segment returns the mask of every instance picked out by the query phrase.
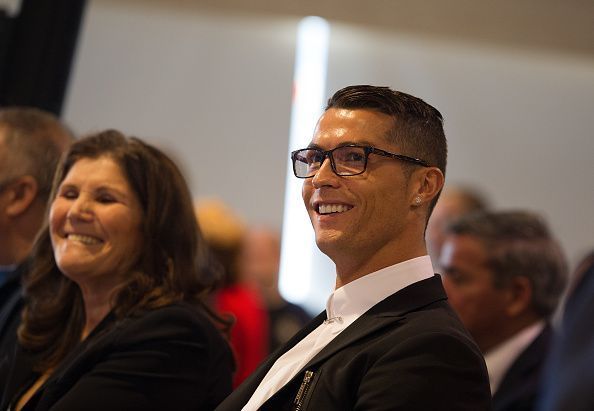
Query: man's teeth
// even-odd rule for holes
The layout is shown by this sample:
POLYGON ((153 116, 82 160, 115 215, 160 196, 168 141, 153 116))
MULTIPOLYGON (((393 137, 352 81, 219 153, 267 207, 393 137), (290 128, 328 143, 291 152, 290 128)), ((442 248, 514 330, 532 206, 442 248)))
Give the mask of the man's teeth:
POLYGON ((76 234, 69 234, 68 237, 69 240, 77 241, 87 245, 91 245, 100 243, 100 240, 94 237, 84 235, 76 234))
POLYGON ((346 205, 336 204, 329 204, 327 205, 320 205, 319 208, 319 213, 321 214, 340 213, 348 210, 353 207, 351 207, 346 205))

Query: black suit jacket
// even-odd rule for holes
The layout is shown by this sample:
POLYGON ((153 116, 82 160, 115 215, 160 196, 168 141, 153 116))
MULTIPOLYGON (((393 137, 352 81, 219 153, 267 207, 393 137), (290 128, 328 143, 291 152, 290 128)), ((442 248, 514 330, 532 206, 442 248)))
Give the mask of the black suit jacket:
POLYGON ((16 342, 16 333, 20 320, 20 314, 24 301, 22 295, 21 279, 27 271, 29 266, 27 261, 19 265, 14 272, 11 273, 6 280, 0 287, 0 368, 3 361, 6 361, 8 356, 12 351, 16 342))
MULTIPOLYGON (((288 383, 262 406, 262 410, 407 410, 458 410, 479 411, 491 409, 488 378, 482 355, 448 304, 439 275, 408 286, 375 305, 341 333, 319 353, 288 383)), ((220 411, 240 410, 247 402, 270 368, 278 358, 323 322, 325 312, 317 317, 284 346, 273 354, 239 387, 216 409, 220 411)))
POLYGON ((524 350, 514 362, 505 374, 499 387, 493 397, 493 411, 529 411, 536 410, 537 397, 544 364, 548 353, 553 333, 550 326, 546 326, 533 342, 524 350))
POLYGON ((543 379, 539 410, 544 411, 594 411, 594 328, 591 323, 594 311, 594 266, 591 266, 583 275, 572 293, 568 296, 560 332, 555 336, 543 379))
MULTIPOLYGON (((117 321, 110 315, 78 346, 63 361, 37 393, 25 406, 24 410, 211 410, 231 391, 232 355, 228 345, 207 317, 193 307, 180 303, 150 311, 117 321)), ((40 375, 32 371, 34 358, 18 346, 9 369, 1 369, 0 373, 8 373, 7 384, 3 391, 1 410, 5 409, 19 397, 40 375)))

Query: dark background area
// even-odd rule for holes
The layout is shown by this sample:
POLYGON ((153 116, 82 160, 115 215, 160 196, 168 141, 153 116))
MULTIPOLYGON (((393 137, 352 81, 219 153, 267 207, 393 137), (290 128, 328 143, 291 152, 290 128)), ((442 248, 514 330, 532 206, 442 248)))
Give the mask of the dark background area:
POLYGON ((20 105, 38 107, 60 116, 77 41, 81 21, 87 0, 22 0, 18 14, 12 16, 5 10, 0 10, 0 106, 20 105))

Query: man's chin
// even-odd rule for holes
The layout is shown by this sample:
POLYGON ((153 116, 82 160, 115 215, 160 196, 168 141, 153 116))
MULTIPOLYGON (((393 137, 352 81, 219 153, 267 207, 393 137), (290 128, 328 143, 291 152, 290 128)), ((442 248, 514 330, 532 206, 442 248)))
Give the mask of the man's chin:
POLYGON ((316 243, 321 252, 329 256, 329 257, 337 251, 344 247, 344 243, 342 233, 334 231, 332 232, 325 231, 322 233, 316 233, 316 243))

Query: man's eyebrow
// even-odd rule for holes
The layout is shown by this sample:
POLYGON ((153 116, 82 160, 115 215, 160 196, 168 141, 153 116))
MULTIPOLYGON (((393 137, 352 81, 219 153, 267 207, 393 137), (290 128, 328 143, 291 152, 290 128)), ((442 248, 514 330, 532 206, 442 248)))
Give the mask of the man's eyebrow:
MULTIPOLYGON (((373 145, 367 141, 343 141, 334 147, 335 148, 346 146, 368 146, 372 147, 373 145)), ((316 149, 324 151, 327 151, 315 143, 310 143, 307 148, 312 149, 316 149)))

